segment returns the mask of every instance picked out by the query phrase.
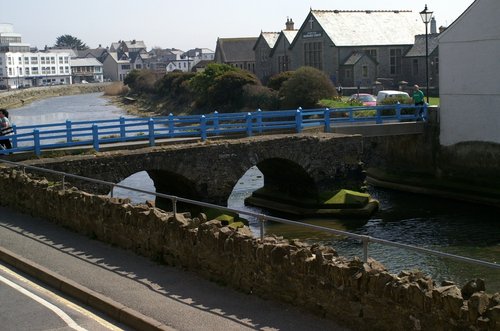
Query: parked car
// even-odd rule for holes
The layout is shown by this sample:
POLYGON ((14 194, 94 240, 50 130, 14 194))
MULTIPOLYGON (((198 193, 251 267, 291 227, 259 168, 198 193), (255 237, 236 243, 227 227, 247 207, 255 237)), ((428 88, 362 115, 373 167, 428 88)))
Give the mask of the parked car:
POLYGON ((408 93, 400 91, 394 90, 383 90, 378 92, 376 100, 377 105, 382 104, 383 100, 387 99, 388 98, 395 98, 410 99, 410 97, 408 93))
POLYGON ((355 94, 351 95, 348 101, 351 103, 355 101, 355 102, 359 102, 362 103, 363 106, 376 106, 376 99, 374 95, 363 93, 355 94))

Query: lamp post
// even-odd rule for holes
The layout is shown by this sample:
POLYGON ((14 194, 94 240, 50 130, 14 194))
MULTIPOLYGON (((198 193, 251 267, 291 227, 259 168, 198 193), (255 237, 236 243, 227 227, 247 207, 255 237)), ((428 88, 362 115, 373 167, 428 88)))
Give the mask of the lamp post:
POLYGON ((424 10, 420 12, 420 15, 424 24, 425 24, 425 40, 426 56, 425 60, 426 76, 426 93, 427 103, 429 103, 429 74, 428 55, 429 57, 428 50, 428 24, 431 20, 433 13, 432 11, 428 11, 427 5, 426 4, 424 10))

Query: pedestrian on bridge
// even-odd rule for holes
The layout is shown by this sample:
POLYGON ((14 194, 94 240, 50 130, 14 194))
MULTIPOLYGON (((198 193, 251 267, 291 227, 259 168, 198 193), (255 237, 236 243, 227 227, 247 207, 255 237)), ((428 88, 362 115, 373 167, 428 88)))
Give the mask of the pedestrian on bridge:
POLYGON ((414 85, 414 91, 412 96, 415 106, 417 107, 416 112, 417 121, 419 120, 423 120, 423 113, 424 99, 424 95, 423 91, 421 91, 418 85, 414 85))
POLYGON ((9 139, 4 137, 5 136, 11 133, 12 133, 12 127, 11 122, 10 122, 8 117, 9 115, 7 110, 2 108, 0 111, 0 148, 3 149, 10 149, 12 148, 11 143, 9 139))

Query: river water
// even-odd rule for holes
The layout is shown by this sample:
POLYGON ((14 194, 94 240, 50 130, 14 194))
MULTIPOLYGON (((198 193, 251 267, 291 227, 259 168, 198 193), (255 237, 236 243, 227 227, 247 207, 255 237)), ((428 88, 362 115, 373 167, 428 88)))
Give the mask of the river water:
MULTIPOLYGON (((301 221, 392 241, 418 246, 492 262, 500 263, 500 223, 499 210, 493 210, 488 207, 370 187, 369 192, 372 196, 380 201, 380 211, 368 220, 308 219, 301 221)), ((376 244, 369 244, 369 255, 383 263, 391 273, 397 273, 402 270, 412 270, 419 269, 432 276, 435 281, 451 280, 460 285, 471 279, 480 278, 485 279, 488 292, 500 292, 500 271, 423 254, 413 253, 409 251, 376 244)), ((14 109, 10 111, 12 121, 18 125, 27 125, 80 120, 109 119, 125 116, 132 117, 116 106, 109 104, 107 99, 97 94, 58 97, 35 102, 22 108, 14 109)), ((274 223, 265 225, 265 232, 288 238, 297 238, 310 242, 318 242, 332 246, 342 255, 351 257, 362 255, 362 245, 356 240, 317 232, 301 227, 274 223)), ((257 208, 244 206, 244 199, 254 190, 263 185, 263 176, 256 167, 251 167, 236 185, 228 201, 229 207, 260 212, 266 212, 257 208)), ((153 183, 146 172, 138 172, 119 184, 155 191, 153 183)), ((154 199, 154 196, 120 189, 115 189, 114 196, 129 197, 135 204, 154 199)), ((259 232, 258 221, 249 218, 250 227, 256 236, 259 232)))

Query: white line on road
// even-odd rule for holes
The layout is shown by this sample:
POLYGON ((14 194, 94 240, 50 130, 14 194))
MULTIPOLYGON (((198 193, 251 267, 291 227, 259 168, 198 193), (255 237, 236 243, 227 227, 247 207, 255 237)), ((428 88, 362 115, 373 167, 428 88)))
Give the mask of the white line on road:
POLYGON ((0 275, 0 281, 11 287, 51 310, 56 314, 71 328, 78 331, 88 331, 81 327, 64 312, 59 308, 50 303, 45 300, 14 283, 0 275))

